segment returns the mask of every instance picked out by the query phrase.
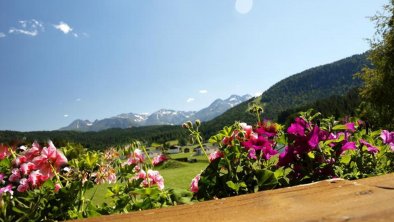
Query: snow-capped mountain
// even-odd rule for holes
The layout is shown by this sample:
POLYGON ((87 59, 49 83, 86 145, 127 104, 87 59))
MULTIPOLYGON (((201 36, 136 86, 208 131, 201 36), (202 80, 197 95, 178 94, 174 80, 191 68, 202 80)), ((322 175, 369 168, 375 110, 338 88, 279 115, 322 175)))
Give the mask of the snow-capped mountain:
POLYGON ((145 123, 145 125, 179 125, 193 118, 196 112, 194 111, 179 111, 164 109, 162 109, 158 111, 151 114, 147 119, 145 123))
POLYGON ((164 125, 180 125, 189 120, 193 121, 199 119, 202 121, 208 121, 222 114, 229 109, 239 104, 252 98, 252 96, 248 95, 241 96, 233 95, 224 100, 220 99, 215 100, 211 105, 197 112, 195 111, 178 111, 167 109, 161 109, 149 115, 147 114, 143 114, 127 113, 104 119, 92 122, 88 120, 82 120, 78 119, 72 122, 69 126, 61 128, 60 130, 92 131, 98 131, 111 128, 127 128, 135 126, 164 125))
POLYGON ((252 96, 248 95, 241 96, 235 95, 231 95, 228 99, 224 100, 220 99, 215 100, 211 105, 197 112, 195 116, 196 118, 204 121, 208 121, 222 114, 229 109, 239 104, 252 98, 252 96))

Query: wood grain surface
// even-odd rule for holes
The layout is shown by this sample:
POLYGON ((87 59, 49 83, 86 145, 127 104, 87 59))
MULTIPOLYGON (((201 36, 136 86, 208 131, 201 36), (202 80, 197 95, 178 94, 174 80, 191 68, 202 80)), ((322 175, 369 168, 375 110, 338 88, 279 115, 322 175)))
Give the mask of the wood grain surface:
POLYGON ((97 221, 112 222, 128 221, 143 222, 153 222, 176 221, 186 222, 201 221, 235 221, 239 222, 246 221, 270 221, 274 222, 295 221, 315 222, 338 221, 394 221, 394 173, 389 175, 374 177, 355 181, 339 180, 328 180, 310 184, 268 191, 228 198, 197 203, 190 205, 186 205, 122 214, 85 219, 78 221, 93 222, 97 221))

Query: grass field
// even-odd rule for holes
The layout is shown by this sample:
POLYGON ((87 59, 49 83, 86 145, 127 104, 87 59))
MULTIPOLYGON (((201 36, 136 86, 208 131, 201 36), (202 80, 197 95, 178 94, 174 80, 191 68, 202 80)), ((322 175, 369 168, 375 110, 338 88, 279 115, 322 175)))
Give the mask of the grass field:
MULTIPOLYGON (((188 189, 192 179, 203 170, 209 164, 205 156, 195 156, 194 158, 199 161, 195 163, 189 163, 177 162, 167 168, 165 166, 157 168, 164 179, 166 188, 188 189)), ((106 198, 107 192, 107 188, 113 185, 109 184, 101 184, 103 185, 98 185, 94 188, 90 190, 86 193, 85 197, 90 199, 94 193, 92 201, 94 205, 99 205, 105 202, 110 203, 111 199, 106 198)), ((172 158, 179 158, 190 157, 192 153, 186 154, 183 153, 171 155, 172 158)))

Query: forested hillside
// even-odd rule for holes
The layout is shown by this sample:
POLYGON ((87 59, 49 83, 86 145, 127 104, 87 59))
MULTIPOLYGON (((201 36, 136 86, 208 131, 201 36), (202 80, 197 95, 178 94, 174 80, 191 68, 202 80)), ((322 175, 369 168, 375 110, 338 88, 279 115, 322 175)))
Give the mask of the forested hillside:
MULTIPOLYGON (((338 95, 334 99, 346 94, 352 89, 361 85, 361 80, 354 78, 354 74, 362 70, 363 67, 369 66, 370 63, 367 60, 367 53, 356 55, 328 64, 316 67, 291 76, 277 83, 264 92, 261 97, 254 99, 264 104, 264 111, 263 118, 278 120, 278 115, 284 112, 292 112, 301 107, 307 110, 307 106, 312 105, 315 101, 327 98, 331 96, 338 95)), ((247 112, 249 100, 225 112, 225 113, 211 121, 206 123, 206 132, 209 134, 216 131, 225 125, 229 125, 235 121, 254 122, 256 117, 247 112)), ((324 106, 331 106, 329 103, 324 106)))

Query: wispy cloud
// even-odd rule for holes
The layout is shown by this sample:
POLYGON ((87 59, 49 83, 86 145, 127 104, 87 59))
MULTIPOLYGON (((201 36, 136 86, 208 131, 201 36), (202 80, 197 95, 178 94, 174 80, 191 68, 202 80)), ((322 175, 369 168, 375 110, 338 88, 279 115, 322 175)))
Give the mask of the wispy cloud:
POLYGON ((203 94, 207 94, 208 92, 208 90, 204 89, 198 91, 200 92, 198 93, 203 94))
POLYGON ((30 36, 34 37, 38 35, 39 33, 44 31, 44 27, 43 23, 38 21, 34 19, 30 19, 32 20, 22 20, 18 21, 18 26, 16 27, 12 27, 9 29, 9 33, 12 34, 21 34, 30 36))
POLYGON ((3 38, 7 36, 3 33, 1 32, 0 32, 0 38, 3 38))
POLYGON ((185 101, 188 103, 190 103, 194 101, 196 99, 192 98, 189 98, 185 101))
POLYGON ((81 102, 83 100, 80 98, 75 99, 76 102, 81 102))
POLYGON ((64 117, 67 118, 70 116, 68 114, 64 114, 64 117))
POLYGON ((73 28, 71 26, 64 22, 60 21, 58 25, 53 25, 55 29, 57 29, 65 34, 67 34, 71 32, 72 32, 73 28))

